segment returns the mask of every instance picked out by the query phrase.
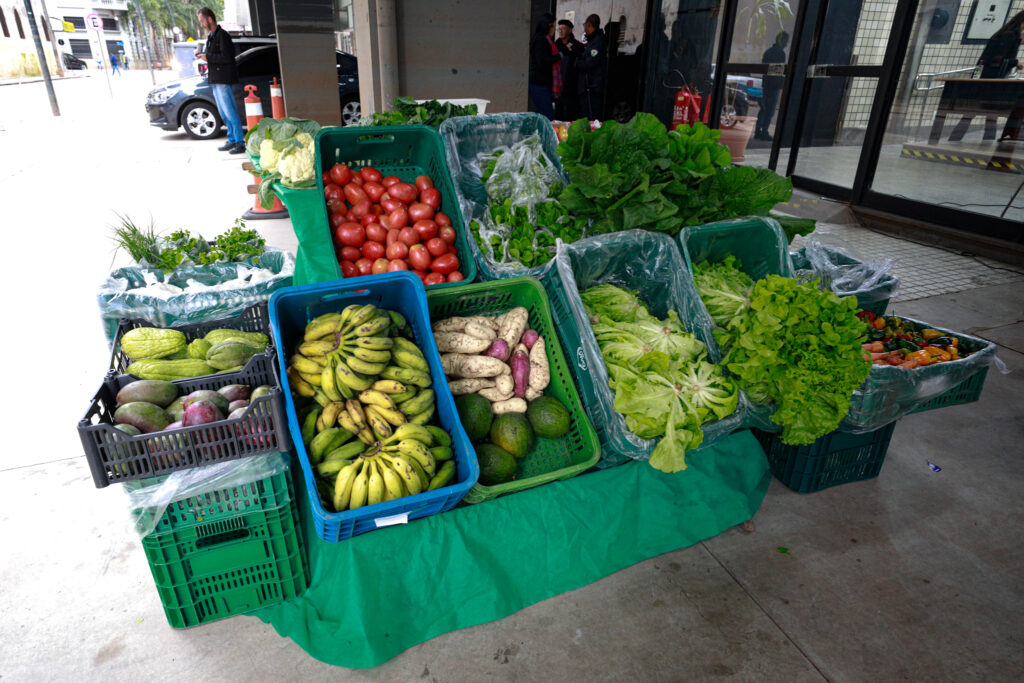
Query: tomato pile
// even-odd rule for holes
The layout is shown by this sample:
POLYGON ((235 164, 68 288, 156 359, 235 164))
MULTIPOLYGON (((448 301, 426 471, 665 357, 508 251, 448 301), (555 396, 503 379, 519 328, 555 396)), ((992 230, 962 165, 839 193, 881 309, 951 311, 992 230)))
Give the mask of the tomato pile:
POLYGON ((463 280, 456 248, 456 233, 449 217, 440 211, 441 195, 428 175, 419 175, 413 184, 405 183, 395 176, 383 176, 379 170, 369 167, 354 170, 345 164, 335 164, 323 177, 325 197, 335 248, 343 276, 348 277, 411 269, 427 286, 463 280))

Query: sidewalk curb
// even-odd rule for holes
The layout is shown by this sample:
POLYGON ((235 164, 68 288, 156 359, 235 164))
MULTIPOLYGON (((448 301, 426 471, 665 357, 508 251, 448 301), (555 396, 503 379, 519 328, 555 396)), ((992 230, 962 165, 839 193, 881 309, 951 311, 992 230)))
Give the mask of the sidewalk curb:
MULTIPOLYGON (((0 80, 0 86, 21 85, 42 82, 45 80, 41 77, 33 77, 25 79, 8 79, 0 80)), ((86 74, 75 76, 51 77, 52 81, 74 80, 75 79, 92 77, 92 74, 86 74)))

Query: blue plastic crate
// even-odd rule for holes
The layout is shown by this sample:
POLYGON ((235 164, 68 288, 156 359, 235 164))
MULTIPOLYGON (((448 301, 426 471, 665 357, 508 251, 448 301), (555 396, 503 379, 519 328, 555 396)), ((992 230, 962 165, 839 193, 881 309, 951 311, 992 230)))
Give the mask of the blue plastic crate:
POLYGON ((461 423, 440 362, 440 357, 431 332, 424 286, 416 275, 402 271, 315 284, 281 288, 270 299, 271 328, 282 368, 309 320, 322 314, 340 310, 351 304, 371 304, 401 313, 411 325, 414 339, 429 363, 437 405, 437 416, 441 427, 451 435, 457 469, 456 482, 449 486, 396 500, 338 513, 326 511, 319 497, 313 471, 303 442, 296 409, 285 372, 281 378, 285 396, 288 421, 304 476, 317 534, 326 542, 337 542, 378 528, 377 520, 407 513, 409 520, 433 515, 453 508, 476 483, 479 477, 479 466, 475 452, 461 423))

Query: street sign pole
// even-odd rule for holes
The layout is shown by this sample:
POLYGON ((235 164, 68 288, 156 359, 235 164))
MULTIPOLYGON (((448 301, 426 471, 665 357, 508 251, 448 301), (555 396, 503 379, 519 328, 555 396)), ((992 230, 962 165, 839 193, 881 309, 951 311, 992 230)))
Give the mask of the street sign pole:
POLYGON ((45 54, 39 34, 37 21, 30 0, 24 0, 26 15, 31 28, 31 31, 42 73, 46 86, 51 106, 52 112, 54 116, 60 116, 59 107, 56 98, 47 61, 46 62, 45 54))
POLYGON ((112 87, 111 83, 110 74, 111 65, 102 32, 103 28, 102 18, 96 13, 92 13, 87 16, 87 23, 92 29, 96 31, 97 38, 100 45, 102 71, 105 73, 109 95, 113 99, 112 87))

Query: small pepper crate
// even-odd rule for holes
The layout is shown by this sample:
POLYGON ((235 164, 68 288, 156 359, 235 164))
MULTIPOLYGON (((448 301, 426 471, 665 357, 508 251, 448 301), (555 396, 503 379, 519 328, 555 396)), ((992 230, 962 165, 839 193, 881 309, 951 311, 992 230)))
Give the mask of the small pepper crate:
POLYGON ((585 412, 557 336, 547 295, 540 282, 533 277, 519 277, 510 279, 491 281, 428 293, 427 299, 431 320, 438 320, 453 316, 468 316, 499 313, 518 306, 526 308, 529 313, 529 326, 536 330, 545 341, 551 376, 550 386, 543 393, 558 399, 570 413, 570 430, 558 439, 538 438, 535 447, 525 458, 517 461, 519 473, 513 481, 491 486, 478 483, 467 493, 464 503, 480 503, 502 495, 573 477, 587 470, 598 462, 601 452, 597 435, 585 412))
POLYGON ((878 477, 895 427, 894 422, 874 431, 861 434, 834 431, 818 439, 810 445, 794 446, 782 444, 781 433, 769 433, 757 429, 751 430, 765 451, 772 474, 791 490, 800 493, 813 493, 832 486, 878 477))
POLYGON ((270 300, 271 326, 281 365, 286 365, 286 355, 302 338, 307 323, 322 314, 341 311, 350 304, 372 304, 382 309, 396 311, 404 316, 411 328, 414 341, 429 363, 436 403, 436 417, 440 427, 450 434, 456 465, 455 482, 447 486, 398 499, 343 512, 328 512, 321 501, 313 470, 301 434, 298 413, 286 374, 282 375, 288 421, 304 477, 312 516, 319 537, 328 542, 338 542, 380 527, 445 512, 459 503, 479 479, 479 467, 475 452, 460 421, 440 363, 440 358, 430 328, 425 289, 418 277, 407 270, 322 283, 282 288, 270 300))
POLYGON ((286 471, 257 481, 190 497, 172 503, 164 513, 153 532, 144 538, 142 544, 169 624, 175 628, 186 628, 245 613, 298 596, 307 588, 307 580, 301 535, 290 472, 286 471))
POLYGON ((231 384, 268 385, 272 387, 270 393, 252 401, 244 414, 238 418, 171 430, 131 436, 115 428, 113 421, 117 392, 137 378, 109 371, 78 426, 79 435, 97 488, 194 467, 266 453, 286 451, 291 448, 291 439, 287 429, 284 395, 278 380, 272 352, 254 355, 242 370, 174 381, 181 397, 198 390, 215 390, 231 384))

